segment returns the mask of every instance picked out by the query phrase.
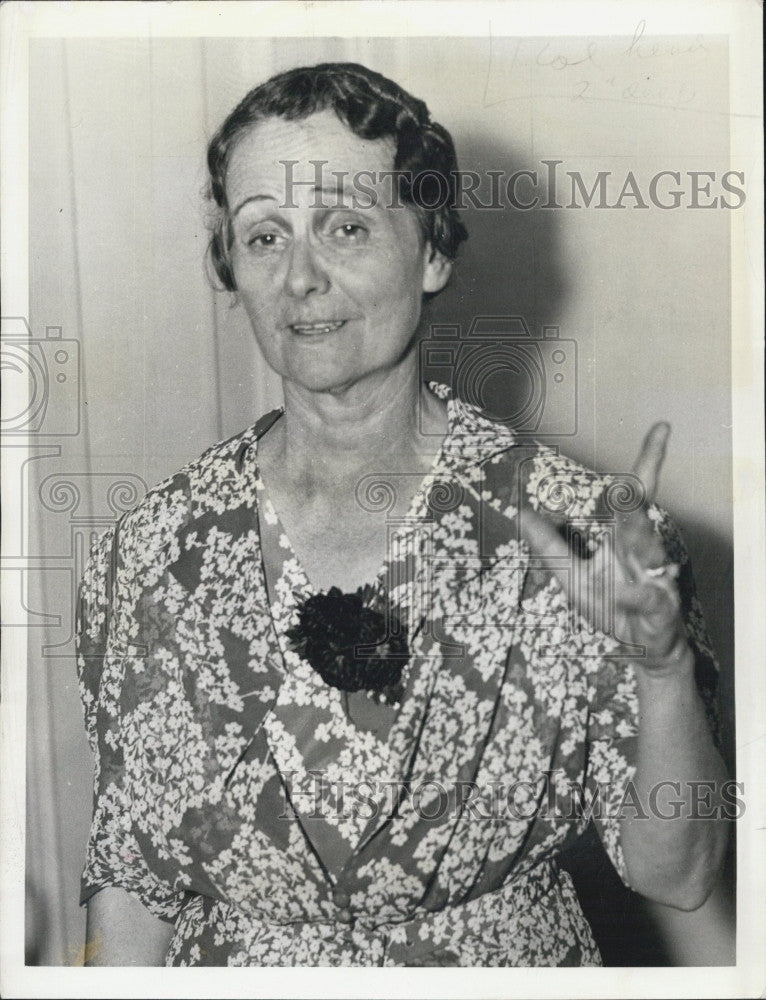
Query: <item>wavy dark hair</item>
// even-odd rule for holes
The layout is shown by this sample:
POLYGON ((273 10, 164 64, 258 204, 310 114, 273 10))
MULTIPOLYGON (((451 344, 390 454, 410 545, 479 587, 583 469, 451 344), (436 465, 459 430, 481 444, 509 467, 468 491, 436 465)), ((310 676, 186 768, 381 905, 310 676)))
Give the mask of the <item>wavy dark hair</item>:
POLYGON ((453 141, 447 130, 432 120, 427 106, 386 77, 355 63, 327 63, 309 67, 300 67, 278 74, 249 92, 224 121, 208 145, 207 161, 210 180, 208 195, 217 207, 211 224, 210 257, 216 275, 226 289, 237 291, 230 259, 232 235, 225 185, 229 160, 239 140, 257 123, 273 116, 292 121, 305 119, 316 112, 331 110, 356 135, 364 139, 393 139, 396 149, 393 170, 401 172, 398 179, 400 201, 414 209, 426 239, 433 248, 452 261, 460 245, 468 235, 455 206, 458 192, 458 165, 453 141))

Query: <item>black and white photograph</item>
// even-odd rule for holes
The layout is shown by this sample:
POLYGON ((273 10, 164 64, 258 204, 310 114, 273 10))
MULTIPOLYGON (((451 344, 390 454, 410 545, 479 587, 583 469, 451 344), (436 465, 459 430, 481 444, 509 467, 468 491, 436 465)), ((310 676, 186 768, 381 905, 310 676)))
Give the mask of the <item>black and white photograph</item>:
POLYGON ((0 992, 3 996, 538 997, 761 996, 766 985, 764 582, 762 30, 758 4, 497 2, 131 3, 7 3, 0 11, 2 142, 3 611, 0 992))

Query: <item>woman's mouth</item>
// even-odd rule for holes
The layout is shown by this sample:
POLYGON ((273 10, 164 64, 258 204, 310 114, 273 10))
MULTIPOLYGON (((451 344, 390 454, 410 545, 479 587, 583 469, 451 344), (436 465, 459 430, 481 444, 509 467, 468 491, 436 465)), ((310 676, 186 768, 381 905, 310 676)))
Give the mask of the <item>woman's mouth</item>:
POLYGON ((290 325, 290 329, 294 332, 300 335, 305 336, 328 334, 339 329, 345 324, 346 320, 322 320, 309 323, 294 323, 290 325))

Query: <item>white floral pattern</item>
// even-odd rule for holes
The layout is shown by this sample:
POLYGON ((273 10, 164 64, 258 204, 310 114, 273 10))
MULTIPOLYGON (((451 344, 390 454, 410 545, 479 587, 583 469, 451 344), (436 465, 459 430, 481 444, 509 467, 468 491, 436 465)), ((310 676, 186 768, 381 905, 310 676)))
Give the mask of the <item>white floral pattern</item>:
MULTIPOLYGON (((550 448, 527 443, 433 385, 448 402, 450 428, 434 467, 421 485, 387 563, 385 580, 410 629, 411 662, 400 707, 379 707, 388 723, 373 730, 352 723, 347 701, 292 650, 286 635, 309 584, 285 537, 277 537, 285 556, 270 602, 262 558, 260 529, 281 532, 278 519, 258 495, 257 440, 280 415, 276 411, 156 488, 97 543, 82 582, 78 620, 78 668, 88 736, 96 757, 94 815, 82 885, 82 902, 103 886, 121 886, 175 926, 167 965, 599 965, 599 955, 568 876, 559 869, 555 857, 583 831, 588 816, 544 807, 551 792, 572 808, 578 792, 608 808, 593 817, 617 871, 626 880, 616 812, 634 769, 637 700, 633 667, 612 655, 614 638, 579 627, 549 566, 531 558, 517 531, 517 511, 527 503, 543 509, 561 525, 575 523, 592 551, 610 477, 593 475, 550 448)), ((671 559, 680 565, 679 585, 690 638, 697 648, 699 688, 712 706, 715 670, 681 537, 665 513, 654 507, 650 512, 671 559)))

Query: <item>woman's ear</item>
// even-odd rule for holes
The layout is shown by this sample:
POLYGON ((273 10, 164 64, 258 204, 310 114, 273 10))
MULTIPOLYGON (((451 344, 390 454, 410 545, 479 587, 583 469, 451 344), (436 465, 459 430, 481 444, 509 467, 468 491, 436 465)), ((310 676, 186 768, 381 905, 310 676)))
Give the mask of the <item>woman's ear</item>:
POLYGON ((449 279, 452 269, 452 262, 439 251, 435 249, 427 242, 424 249, 425 257, 425 263, 423 277, 423 292, 434 294, 442 290, 449 279))

